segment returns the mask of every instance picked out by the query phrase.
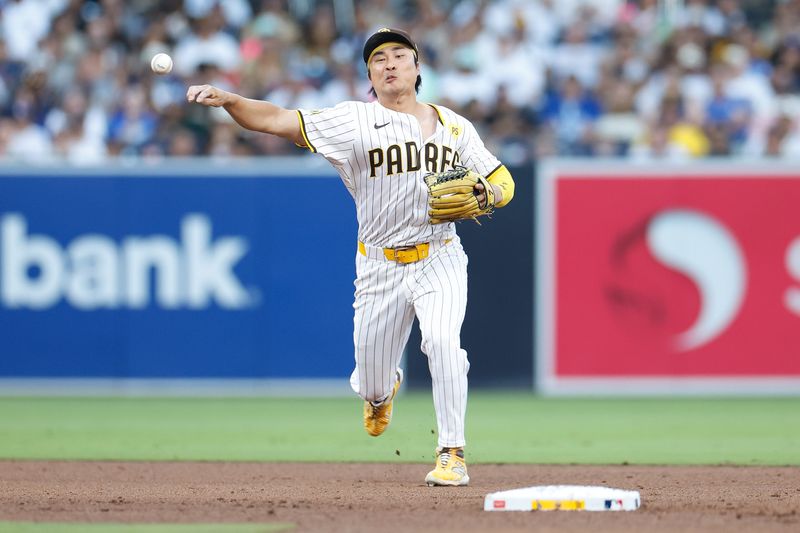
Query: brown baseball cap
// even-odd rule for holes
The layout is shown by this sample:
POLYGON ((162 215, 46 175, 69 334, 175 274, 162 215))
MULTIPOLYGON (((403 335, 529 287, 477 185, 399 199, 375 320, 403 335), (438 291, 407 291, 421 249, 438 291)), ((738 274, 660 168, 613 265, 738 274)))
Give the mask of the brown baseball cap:
POLYGON ((371 56, 378 47, 386 43, 396 42, 406 46, 413 50, 416 57, 419 57, 418 48, 408 33, 402 30, 389 28, 381 28, 367 39, 363 51, 363 58, 365 63, 368 63, 371 56))

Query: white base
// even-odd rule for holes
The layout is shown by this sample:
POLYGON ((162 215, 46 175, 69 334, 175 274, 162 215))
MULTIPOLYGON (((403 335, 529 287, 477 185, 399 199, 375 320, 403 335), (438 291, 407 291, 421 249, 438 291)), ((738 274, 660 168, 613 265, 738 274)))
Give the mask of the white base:
POLYGON ((537 486, 504 491, 487 494, 484 504, 484 511, 521 511, 544 510, 624 511, 631 511, 639 508, 641 501, 639 492, 635 491, 615 489, 602 486, 555 485, 551 486, 537 486))

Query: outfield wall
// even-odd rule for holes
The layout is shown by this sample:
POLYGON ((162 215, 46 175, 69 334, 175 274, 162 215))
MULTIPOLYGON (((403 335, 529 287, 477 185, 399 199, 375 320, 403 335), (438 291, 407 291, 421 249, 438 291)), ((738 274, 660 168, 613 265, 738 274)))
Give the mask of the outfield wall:
MULTIPOLYGON (((0 167, 0 394, 59 392, 82 394, 350 394, 347 379, 352 368, 352 300, 356 230, 353 202, 332 169, 319 157, 296 159, 122 161, 100 168, 0 167)), ((461 336, 471 362, 470 381, 473 387, 533 389, 548 394, 800 394, 800 166, 788 164, 731 163, 638 165, 603 160, 571 161, 543 161, 536 181, 530 168, 511 169, 517 184, 516 200, 482 224, 460 223, 458 230, 470 258, 469 303, 461 336)), ((415 328, 405 358, 409 388, 429 389, 428 366, 415 328)))

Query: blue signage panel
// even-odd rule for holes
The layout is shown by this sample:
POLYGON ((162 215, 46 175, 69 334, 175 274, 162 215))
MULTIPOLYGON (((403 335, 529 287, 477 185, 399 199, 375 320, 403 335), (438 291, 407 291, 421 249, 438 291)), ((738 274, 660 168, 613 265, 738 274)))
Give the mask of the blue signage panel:
POLYGON ((191 177, 167 173, 155 176, 143 166, 140 173, 110 176, 90 172, 65 176, 41 174, 0 177, 0 377, 223 378, 345 378, 352 369, 352 305, 356 232, 355 209, 347 192, 336 175, 265 177, 238 175, 191 177))

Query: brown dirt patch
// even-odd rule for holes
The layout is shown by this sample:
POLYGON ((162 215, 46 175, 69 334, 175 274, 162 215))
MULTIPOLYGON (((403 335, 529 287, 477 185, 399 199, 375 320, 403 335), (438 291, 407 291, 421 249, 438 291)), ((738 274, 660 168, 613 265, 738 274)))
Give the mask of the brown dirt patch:
POLYGON ((104 522, 289 522, 297 524, 296 531, 449 531, 482 532, 530 531, 587 532, 607 531, 638 532, 698 531, 707 532, 753 531, 800 531, 800 467, 730 467, 470 465, 471 486, 459 488, 429 488, 422 482, 431 465, 411 464, 363 464, 68 462, 0 461, 0 520, 104 522), (587 484, 640 490, 643 506, 636 512, 483 512, 484 494, 500 490, 545 484, 587 484))

